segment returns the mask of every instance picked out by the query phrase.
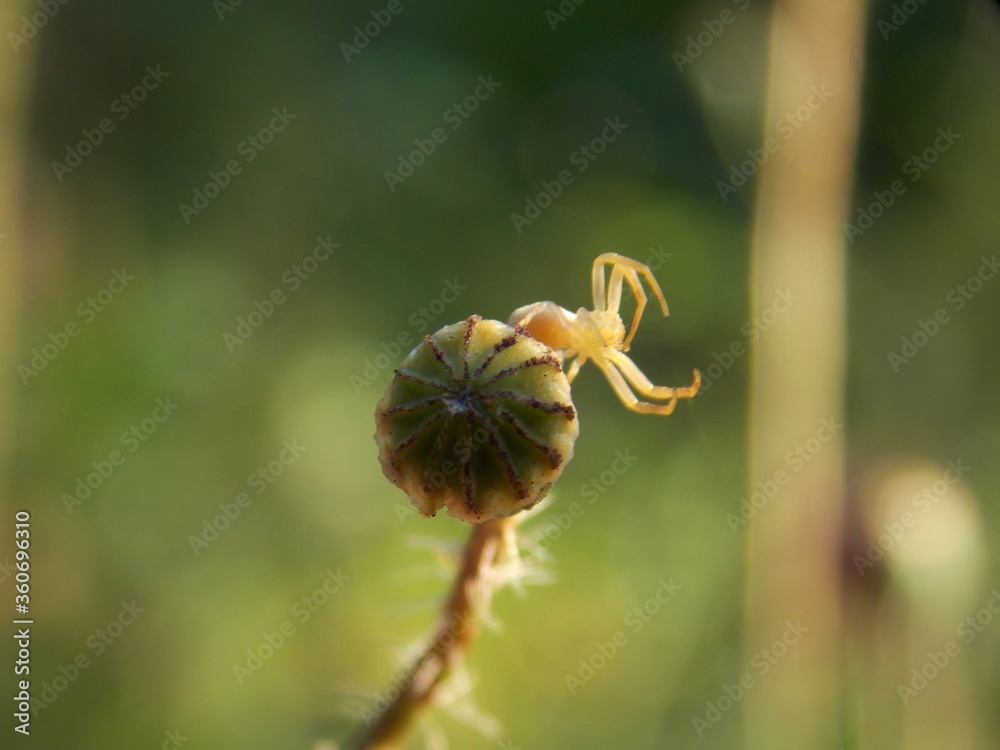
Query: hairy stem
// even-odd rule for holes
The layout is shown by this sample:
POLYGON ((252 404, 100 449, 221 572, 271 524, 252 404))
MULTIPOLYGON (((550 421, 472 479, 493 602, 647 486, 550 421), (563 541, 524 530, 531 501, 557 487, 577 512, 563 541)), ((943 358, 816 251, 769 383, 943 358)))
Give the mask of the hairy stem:
POLYGON ((403 748, 420 713, 432 702, 436 690, 461 662, 478 632, 482 614, 487 609, 494 586, 493 581, 496 565, 502 557, 508 535, 513 533, 514 522, 509 518, 500 518, 474 525, 462 555, 460 567, 432 639, 415 663, 407 670, 399 686, 399 695, 371 727, 368 733, 354 747, 358 750, 397 750, 403 748))

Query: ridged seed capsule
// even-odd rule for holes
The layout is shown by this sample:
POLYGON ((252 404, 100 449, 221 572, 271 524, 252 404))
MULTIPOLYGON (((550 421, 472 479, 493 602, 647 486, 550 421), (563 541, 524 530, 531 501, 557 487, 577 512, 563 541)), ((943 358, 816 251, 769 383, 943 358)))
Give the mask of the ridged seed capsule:
POLYGON ((571 458, 579 428, 561 358, 547 346, 532 337, 523 329, 475 316, 443 328, 419 344, 396 371, 376 409, 376 437, 383 474, 408 494, 412 503, 425 516, 433 516, 442 506, 455 517, 472 524, 507 516, 531 507, 544 498, 571 458))

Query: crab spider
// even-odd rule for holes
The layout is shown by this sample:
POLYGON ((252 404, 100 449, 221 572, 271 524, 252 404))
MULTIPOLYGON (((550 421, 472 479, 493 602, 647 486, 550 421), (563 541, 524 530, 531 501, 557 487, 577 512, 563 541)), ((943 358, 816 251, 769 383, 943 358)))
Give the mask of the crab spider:
POLYGON ((616 394, 625 406, 635 412, 668 415, 672 413, 678 400, 694 397, 698 393, 701 379, 700 372, 695 368, 692 384, 686 387, 655 386, 626 354, 629 349, 648 300, 639 276, 645 279, 659 303, 665 317, 669 315, 667 303, 657 282, 648 266, 616 253, 603 253, 595 259, 592 274, 594 310, 582 308, 573 313, 549 301, 526 305, 514 311, 509 320, 509 325, 525 328, 531 336, 561 353, 564 360, 576 357, 566 373, 571 384, 585 361, 592 360, 604 374, 616 394), (628 283, 636 301, 636 308, 630 328, 627 333, 619 312, 624 281, 628 283), (605 265, 611 265, 610 279, 606 285, 605 265), (665 403, 656 403, 640 400, 636 393, 643 397, 665 403))

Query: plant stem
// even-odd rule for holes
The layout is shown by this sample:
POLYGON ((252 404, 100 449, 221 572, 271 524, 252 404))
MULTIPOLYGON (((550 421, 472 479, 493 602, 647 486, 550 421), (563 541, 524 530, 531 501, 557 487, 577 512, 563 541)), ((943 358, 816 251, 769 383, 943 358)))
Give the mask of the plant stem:
POLYGON ((770 6, 769 57, 764 124, 801 111, 821 107, 759 170, 755 208, 751 282, 751 311, 763 310, 779 290, 786 290, 799 301, 751 346, 748 430, 748 488, 775 484, 766 510, 755 515, 747 534, 744 653, 748 658, 781 636, 793 621, 809 629, 777 667, 743 701, 746 750, 763 750, 778 747, 815 748, 841 746, 840 695, 841 540, 844 500, 844 429, 827 426, 842 421, 846 353, 846 242, 843 228, 851 205, 861 100, 861 51, 865 48, 867 0, 780 0, 770 6), (801 446, 822 445, 804 454, 801 446))
POLYGON ((432 702, 436 690, 461 662, 478 632, 483 613, 488 608, 491 595, 495 587, 493 581, 497 563, 502 557, 506 541, 513 532, 514 522, 511 518, 501 518, 474 525, 464 550, 457 575, 432 639, 420 656, 404 675, 399 686, 399 695, 371 727, 366 736, 355 746, 357 750, 400 750, 405 744, 420 713, 432 702))

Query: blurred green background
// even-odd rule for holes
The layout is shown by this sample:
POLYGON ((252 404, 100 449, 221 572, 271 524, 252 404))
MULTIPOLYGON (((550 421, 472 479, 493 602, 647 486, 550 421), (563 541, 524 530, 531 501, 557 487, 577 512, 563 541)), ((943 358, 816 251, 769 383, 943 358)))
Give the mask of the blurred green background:
MULTIPOLYGON (((745 530, 728 520, 745 498, 747 357, 724 358, 733 342, 749 343, 748 250, 754 179, 722 200, 718 186, 762 139, 767 3, 508 3, 502 8, 450 2, 363 3, 213 3, 177 4, 68 2, 29 39, 21 18, 44 11, 35 3, 5 10, 5 159, 8 227, 0 226, 6 269, 4 558, 13 559, 13 512, 32 513, 32 691, 56 699, 35 712, 29 740, 4 719, 3 747, 155 748, 185 736, 184 748, 333 748, 345 742, 401 666, 400 653, 428 632, 449 581, 439 556, 414 541, 462 542, 468 529, 450 517, 422 520, 381 474, 372 437, 374 406, 395 366, 420 336, 474 313, 503 320, 518 306, 549 298, 570 309, 590 305, 590 265, 609 249, 651 264, 671 306, 667 322, 649 310, 630 354, 655 383, 683 385, 698 366, 712 385, 668 419, 625 411, 593 365, 573 383, 582 436, 549 506, 523 525, 530 540, 576 500, 587 510, 548 545, 553 584, 498 594, 493 610, 502 630, 485 632, 468 658, 475 705, 501 723, 495 734, 467 727, 468 697, 434 713, 414 748, 443 736, 456 748, 731 748, 744 746, 739 704, 700 733, 694 724, 744 672, 766 681, 741 648, 745 530), (628 643, 574 693, 566 682, 619 629, 628 643), (687 65, 674 59, 725 7, 736 19, 687 65), (573 180, 529 225, 511 221, 564 169, 573 180), (682 589, 636 631, 625 618, 656 593, 665 579, 682 589), (444 136, 401 183, 386 179, 438 127, 444 136), (607 117, 628 125, 594 160, 581 162, 579 149, 601 135, 607 117), (391 20, 357 53, 342 47, 378 17, 391 20), (269 640, 283 642, 256 670, 250 656, 269 640), (615 471, 616 451, 637 457, 625 471, 615 471), (66 679, 81 653, 89 665, 66 679)), ((847 411, 849 510, 845 532, 842 670, 815 678, 839 684, 837 747, 923 747, 912 722, 929 716, 956 747, 1000 747, 1000 618, 990 617, 930 686, 904 703, 898 689, 927 658, 913 643, 943 644, 999 587, 1000 402, 997 397, 1000 280, 988 281, 959 308, 947 296, 999 249, 1000 65, 996 7, 978 2, 926 3, 886 35, 894 4, 880 1, 869 9, 855 206, 902 178, 907 190, 848 250, 847 411), (916 492, 945 476, 948 460, 971 467, 863 577, 855 561, 916 492), (941 307, 950 319, 897 373, 888 358, 941 307), (914 183, 903 166, 933 143, 939 127, 961 135, 914 183)), ((15 692, 9 637, 2 652, 5 694, 15 692)), ((0 589, 7 613, 15 580, 6 567, 0 589)))

